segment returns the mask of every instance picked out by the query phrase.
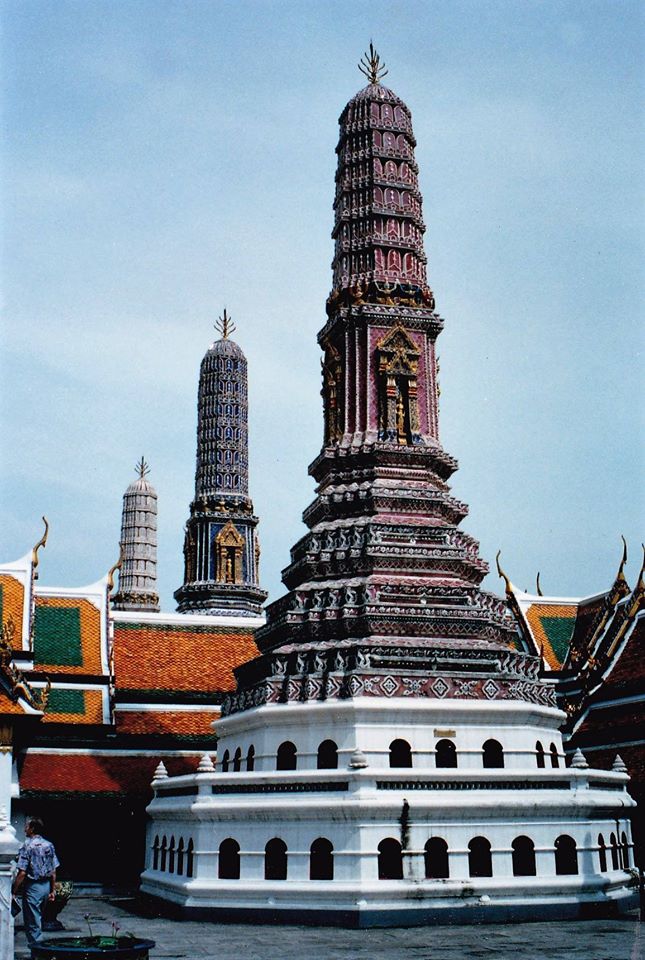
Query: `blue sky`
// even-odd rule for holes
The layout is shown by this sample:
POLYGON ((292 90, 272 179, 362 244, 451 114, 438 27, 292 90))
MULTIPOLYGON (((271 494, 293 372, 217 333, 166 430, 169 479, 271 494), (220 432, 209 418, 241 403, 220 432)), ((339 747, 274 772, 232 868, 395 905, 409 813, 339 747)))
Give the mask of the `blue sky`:
POLYGON ((276 600, 291 544, 303 533, 300 515, 314 495, 306 467, 320 449, 322 429, 317 339, 330 286, 332 207, 337 119, 345 103, 364 83, 355 65, 372 37, 390 70, 386 81, 412 108, 424 205, 429 278, 446 325, 440 339, 442 443, 461 461, 452 492, 471 506, 463 528, 481 540, 482 554, 493 565, 497 548, 515 584, 532 588, 538 568, 545 593, 587 595, 609 586, 620 556, 620 533, 630 541, 629 578, 636 577, 643 534, 642 325, 643 183, 641 4, 627 0, 439 2, 226 2, 149 0, 9 0, 3 7, 4 162, 2 283, 3 297, 0 424, 4 521, 0 529, 0 558, 14 560, 38 540, 43 512, 53 528, 40 568, 43 584, 81 585, 100 578, 117 557, 122 494, 144 453, 159 495, 159 574, 163 608, 173 609, 172 592, 182 583, 182 532, 193 490, 197 380, 200 360, 214 336, 211 325, 226 304, 250 368, 251 491, 261 523, 263 583, 276 600))

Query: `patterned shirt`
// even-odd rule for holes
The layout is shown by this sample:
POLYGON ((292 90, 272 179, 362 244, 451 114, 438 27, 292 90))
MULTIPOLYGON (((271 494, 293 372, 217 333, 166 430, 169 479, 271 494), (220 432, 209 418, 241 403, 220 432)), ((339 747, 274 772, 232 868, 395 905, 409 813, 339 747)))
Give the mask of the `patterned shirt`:
POLYGON ((38 834, 27 839, 20 848, 17 861, 18 869, 26 872, 28 878, 34 880, 48 879, 59 865, 53 844, 38 834))

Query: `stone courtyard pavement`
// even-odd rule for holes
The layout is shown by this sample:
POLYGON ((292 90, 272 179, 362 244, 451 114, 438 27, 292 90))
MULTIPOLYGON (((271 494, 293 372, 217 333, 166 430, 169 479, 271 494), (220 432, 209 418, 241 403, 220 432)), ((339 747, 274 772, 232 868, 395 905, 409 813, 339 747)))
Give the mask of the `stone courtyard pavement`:
MULTIPOLYGON (((634 915, 622 920, 598 920, 500 925, 354 930, 292 926, 249 925, 180 921, 150 915, 134 899, 111 897, 77 897, 73 898, 61 915, 66 928, 65 935, 87 935, 87 926, 83 915, 89 914, 93 932, 109 934, 112 921, 118 922, 122 931, 155 940, 157 945, 150 955, 151 960, 199 960, 204 957, 216 960, 383 960, 482 960, 492 958, 507 960, 645 960, 645 927, 634 915)), ((29 957, 23 931, 18 927, 16 938, 16 959, 29 957)))

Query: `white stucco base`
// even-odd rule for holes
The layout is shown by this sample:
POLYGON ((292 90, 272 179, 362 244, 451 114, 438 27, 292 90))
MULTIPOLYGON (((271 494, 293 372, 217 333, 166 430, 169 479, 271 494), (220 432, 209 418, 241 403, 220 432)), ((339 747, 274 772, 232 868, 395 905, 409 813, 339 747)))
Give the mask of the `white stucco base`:
POLYGON ((512 701, 499 702, 366 698, 351 701, 300 705, 266 705, 218 722, 219 757, 256 750, 254 771, 216 771, 156 781, 150 816, 147 868, 142 876, 142 891, 190 914, 228 919, 256 919, 364 926, 563 917, 620 913, 637 905, 631 867, 630 808, 634 805, 626 790, 625 773, 565 768, 558 725, 563 715, 553 708, 512 701), (438 836, 448 844, 449 877, 442 879, 426 878, 425 843, 438 836), (402 879, 379 879, 379 844, 389 837, 402 846, 402 879), (311 844, 323 837, 333 845, 333 880, 310 879, 311 844), (265 845, 277 837, 288 847, 286 879, 265 880, 265 845), (535 876, 514 876, 513 841, 528 836, 534 848, 535 876), (239 845, 239 879, 220 879, 220 844, 229 837, 239 845), (490 842, 491 876, 473 876, 469 843, 480 837, 490 842), (563 835, 575 841, 575 874, 557 873, 555 840, 563 835), (390 768, 389 744, 404 738, 412 747, 412 768, 390 768), (338 745, 338 769, 316 769, 317 745, 330 738, 338 745), (504 768, 484 768, 482 744, 492 737, 503 745, 504 768), (275 770, 277 749, 287 739, 297 747, 297 770, 275 770), (435 744, 449 738, 456 746, 457 768, 437 768, 435 744), (613 863, 609 843, 611 835, 628 840, 613 863), (545 767, 537 767, 536 741, 546 749, 545 767), (601 834, 607 847, 604 870, 598 845, 601 834))

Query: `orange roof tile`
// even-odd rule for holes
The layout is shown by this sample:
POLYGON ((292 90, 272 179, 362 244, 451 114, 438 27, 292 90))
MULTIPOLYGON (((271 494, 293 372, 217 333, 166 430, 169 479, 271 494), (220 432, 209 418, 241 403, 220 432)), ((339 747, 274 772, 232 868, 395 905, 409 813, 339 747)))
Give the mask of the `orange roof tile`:
POLYGON ((571 638, 575 625, 578 608, 577 603, 563 603, 557 604, 542 602, 533 602, 525 609, 524 613, 538 650, 542 650, 544 659, 551 669, 556 670, 561 667, 567 655, 571 638))
POLYGON ((37 595, 35 601, 34 652, 35 667, 50 674, 101 674, 103 670, 101 651, 101 613, 93 603, 83 597, 45 596, 37 595))
POLYGON ((234 668, 258 655, 252 631, 213 629, 204 631, 194 628, 172 627, 156 624, 136 624, 114 623, 114 670, 117 690, 134 689, 209 692, 228 692, 235 689, 234 668))
POLYGON ((103 695, 101 690, 77 688, 71 689, 61 689, 53 687, 50 692, 43 722, 48 723, 99 724, 104 723, 103 708, 103 695))
POLYGON ((25 597, 25 589, 22 583, 13 576, 7 573, 0 573, 0 624, 5 624, 12 620, 15 629, 12 641, 13 649, 22 649, 23 631, 23 616, 25 597))
MULTIPOLYGON (((99 754, 62 754, 39 753, 30 751, 26 754, 20 776, 21 793, 97 793, 148 794, 153 774, 159 762, 159 756, 103 756, 99 754)), ((198 754, 194 756, 162 757, 170 776, 195 772, 199 759, 198 754)))
POLYGON ((25 715, 26 711, 20 703, 13 700, 5 691, 0 689, 0 715, 25 715))
POLYGON ((165 735, 184 736, 215 737, 212 725, 217 715, 212 712, 198 711, 121 711, 117 710, 115 715, 117 733, 133 735, 165 735))

